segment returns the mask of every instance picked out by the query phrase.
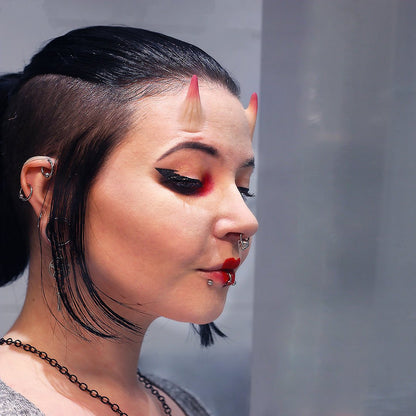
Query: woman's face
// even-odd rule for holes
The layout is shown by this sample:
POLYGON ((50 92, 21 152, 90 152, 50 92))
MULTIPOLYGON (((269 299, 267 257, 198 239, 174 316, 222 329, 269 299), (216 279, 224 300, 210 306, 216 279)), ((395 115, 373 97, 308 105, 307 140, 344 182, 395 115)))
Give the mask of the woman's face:
POLYGON ((177 94, 147 98, 137 103, 137 121, 134 128, 110 156, 100 172, 90 192, 86 221, 86 252, 89 271, 96 285, 110 296, 149 314, 151 318, 161 316, 176 320, 202 324, 213 321, 222 311, 229 286, 224 286, 224 279, 232 276, 239 261, 243 262, 249 250, 242 251, 238 244, 239 234, 250 237, 256 232, 258 224, 242 196, 248 189, 253 167, 253 153, 250 134, 250 126, 243 108, 238 99, 222 88, 210 84, 200 83, 202 120, 197 129, 187 129, 181 114, 187 92, 187 87, 177 94))

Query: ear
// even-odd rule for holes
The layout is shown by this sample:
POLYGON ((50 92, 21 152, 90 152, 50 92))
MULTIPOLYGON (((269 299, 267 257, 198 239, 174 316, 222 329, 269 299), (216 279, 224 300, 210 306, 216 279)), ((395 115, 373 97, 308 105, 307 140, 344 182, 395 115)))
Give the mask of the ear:
POLYGON ((20 180, 21 186, 21 199, 28 202, 32 207, 37 218, 42 217, 43 221, 42 221, 46 226, 50 210, 52 195, 52 183, 56 159, 46 156, 36 156, 27 160, 24 164, 21 170, 20 180))

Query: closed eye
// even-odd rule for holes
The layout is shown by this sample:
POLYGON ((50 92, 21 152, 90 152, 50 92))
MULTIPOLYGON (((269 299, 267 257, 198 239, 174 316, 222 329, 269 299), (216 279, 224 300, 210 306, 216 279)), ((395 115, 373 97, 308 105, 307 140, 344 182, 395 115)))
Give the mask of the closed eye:
POLYGON ((161 183, 173 191, 185 195, 192 195, 198 193, 203 186, 203 184, 200 180, 183 176, 178 174, 176 170, 170 169, 154 168, 159 172, 162 177, 161 179, 161 183))

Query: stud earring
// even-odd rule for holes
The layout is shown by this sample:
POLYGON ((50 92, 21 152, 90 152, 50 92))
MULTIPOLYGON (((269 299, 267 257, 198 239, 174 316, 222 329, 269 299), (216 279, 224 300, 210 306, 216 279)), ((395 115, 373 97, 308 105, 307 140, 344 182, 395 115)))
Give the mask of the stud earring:
POLYGON ((249 247, 250 241, 250 237, 243 237, 243 234, 240 233, 240 236, 238 241, 239 247, 242 249, 240 250, 245 250, 249 247))

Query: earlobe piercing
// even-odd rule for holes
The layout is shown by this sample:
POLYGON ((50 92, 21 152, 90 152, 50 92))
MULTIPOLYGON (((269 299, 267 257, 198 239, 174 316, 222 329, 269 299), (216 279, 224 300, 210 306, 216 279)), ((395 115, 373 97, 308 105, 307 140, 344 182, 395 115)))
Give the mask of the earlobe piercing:
POLYGON ((243 234, 240 233, 240 235, 238 243, 241 250, 245 250, 249 247, 250 241, 250 237, 243 237, 243 234))
POLYGON ((30 189, 30 192, 28 196, 27 197, 24 195, 22 187, 20 187, 19 194, 19 198, 22 202, 26 202, 29 201, 32 196, 33 192, 33 189, 31 185, 29 183, 28 185, 30 189))

